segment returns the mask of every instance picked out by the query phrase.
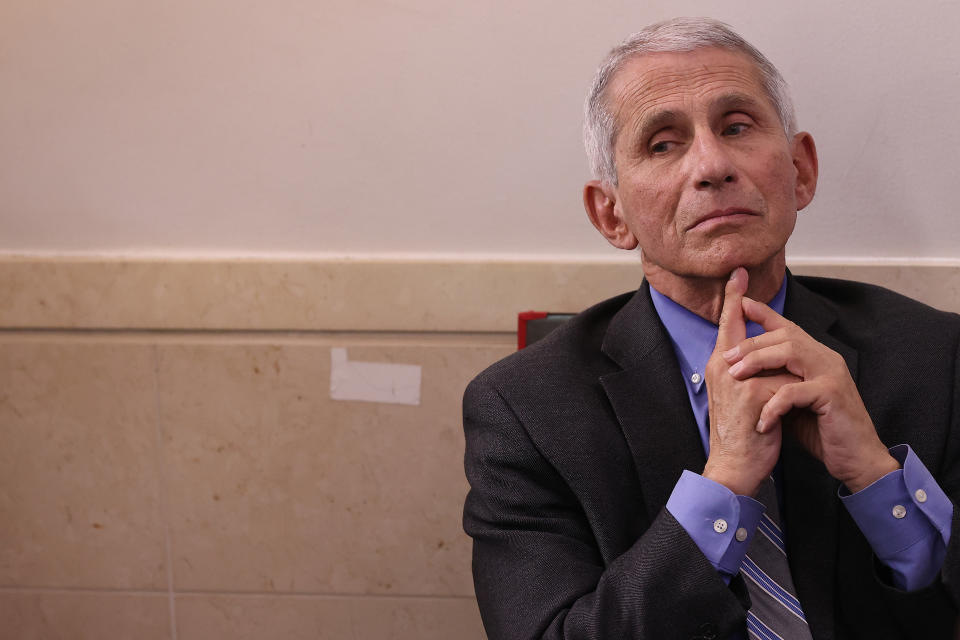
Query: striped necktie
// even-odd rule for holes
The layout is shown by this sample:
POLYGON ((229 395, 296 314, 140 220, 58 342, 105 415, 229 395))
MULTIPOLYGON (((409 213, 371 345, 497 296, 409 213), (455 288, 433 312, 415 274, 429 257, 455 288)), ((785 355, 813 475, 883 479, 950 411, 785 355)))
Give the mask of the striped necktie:
POLYGON ((756 499, 767 507, 741 566, 752 604, 747 614, 747 630, 749 638, 756 640, 813 640, 791 578, 780 521, 777 497, 773 479, 768 477, 761 485, 756 499))

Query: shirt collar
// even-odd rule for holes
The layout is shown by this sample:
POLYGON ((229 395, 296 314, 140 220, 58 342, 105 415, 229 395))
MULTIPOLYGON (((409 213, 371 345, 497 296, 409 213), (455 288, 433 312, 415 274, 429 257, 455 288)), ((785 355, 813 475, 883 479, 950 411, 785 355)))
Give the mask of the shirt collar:
MULTIPOLYGON (((687 384, 692 385, 695 392, 699 393, 704 383, 703 376, 706 364, 715 346, 719 327, 697 315, 650 286, 650 292, 654 306, 671 339, 679 360, 681 371, 687 384)), ((786 276, 779 290, 767 304, 779 314, 783 313, 786 290, 786 276)), ((749 320, 746 324, 747 337, 751 337, 764 333, 764 328, 749 320)))

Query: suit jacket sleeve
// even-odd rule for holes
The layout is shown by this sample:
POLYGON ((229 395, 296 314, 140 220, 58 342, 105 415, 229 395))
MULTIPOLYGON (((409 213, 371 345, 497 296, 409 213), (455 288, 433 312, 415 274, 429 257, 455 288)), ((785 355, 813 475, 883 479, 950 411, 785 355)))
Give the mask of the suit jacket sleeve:
POLYGON ((960 511, 957 506, 960 495, 960 344, 958 344, 954 359, 953 386, 954 392, 950 402, 950 429, 943 461, 939 473, 934 473, 938 482, 954 504, 950 538, 940 575, 929 587, 911 592, 905 592, 893 586, 887 571, 879 561, 875 559, 875 578, 880 586, 885 606, 893 613, 909 636, 916 639, 960 637, 960 627, 956 627, 957 619, 957 605, 960 601, 960 511))
POLYGON ((491 640, 542 638, 556 639, 719 638, 743 626, 749 599, 739 577, 728 587, 676 520, 663 508, 645 531, 621 556, 604 560, 580 503, 566 482, 537 449, 523 425, 493 383, 477 379, 467 389, 463 403, 466 444, 465 468, 471 487, 465 506, 464 529, 474 538, 473 565, 476 594, 486 630, 491 640))

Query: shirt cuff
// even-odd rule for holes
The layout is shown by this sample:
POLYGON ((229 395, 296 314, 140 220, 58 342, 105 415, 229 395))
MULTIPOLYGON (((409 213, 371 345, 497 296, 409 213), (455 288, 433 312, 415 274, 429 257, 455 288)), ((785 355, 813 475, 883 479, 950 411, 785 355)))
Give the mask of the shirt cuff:
POLYGON ((678 481, 665 507, 687 532, 705 556, 727 581, 738 572, 765 508, 762 503, 750 497, 737 495, 722 485, 693 472, 685 470, 678 481))
POLYGON ((868 541, 877 557, 893 571, 893 583, 901 589, 912 590, 931 584, 940 570, 949 540, 953 506, 949 499, 920 460, 908 445, 898 445, 888 450, 903 467, 885 475, 859 492, 852 494, 842 485, 839 494, 842 502, 868 541))

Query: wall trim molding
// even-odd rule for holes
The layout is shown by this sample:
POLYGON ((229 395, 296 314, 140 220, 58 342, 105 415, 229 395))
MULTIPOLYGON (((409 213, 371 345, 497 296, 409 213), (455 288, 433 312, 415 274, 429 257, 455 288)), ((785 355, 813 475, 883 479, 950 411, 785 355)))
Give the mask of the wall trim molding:
MULTIPOLYGON (((638 261, 565 260, 313 259, 195 259, 0 256, 0 329, 119 330, 371 331, 513 332, 518 311, 531 309, 560 312, 577 311, 603 299, 638 287, 642 276, 638 261)), ((789 263, 794 273, 844 278, 882 285, 941 309, 960 313, 960 264, 933 262, 899 263, 798 261, 789 263)))

